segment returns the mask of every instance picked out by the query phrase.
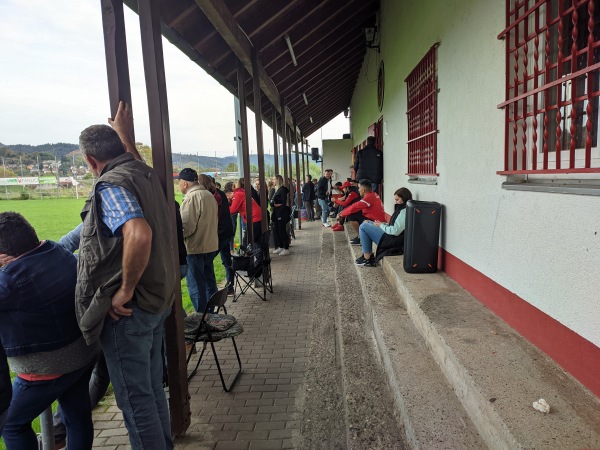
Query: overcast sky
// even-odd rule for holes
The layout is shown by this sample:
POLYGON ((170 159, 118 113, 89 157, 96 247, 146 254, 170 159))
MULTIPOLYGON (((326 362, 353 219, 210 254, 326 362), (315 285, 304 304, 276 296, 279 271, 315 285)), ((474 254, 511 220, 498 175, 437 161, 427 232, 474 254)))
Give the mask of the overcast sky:
MULTIPOLYGON (((99 0, 0 0, 0 68, 0 141, 4 144, 39 144, 60 142, 77 143, 80 131, 89 125, 96 123, 105 123, 110 112, 106 77, 100 5, 99 0)), ((233 96, 169 42, 163 39, 172 145, 173 152, 225 156, 234 154, 234 101, 233 96)), ((125 6, 125 14, 136 140, 149 145, 150 141, 138 16, 125 6)), ((321 139, 336 139, 349 132, 349 120, 340 116, 309 137, 309 146, 321 148, 321 139)), ((272 131, 263 122, 265 151, 272 153, 272 131)), ((254 115, 249 111, 250 149, 256 149, 254 115)))

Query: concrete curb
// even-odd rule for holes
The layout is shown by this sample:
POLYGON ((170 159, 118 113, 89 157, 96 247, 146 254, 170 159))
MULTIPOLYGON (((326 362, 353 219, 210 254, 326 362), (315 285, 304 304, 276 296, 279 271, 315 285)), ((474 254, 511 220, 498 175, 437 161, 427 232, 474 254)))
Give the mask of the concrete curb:
MULTIPOLYGON (((413 449, 428 448, 484 448, 485 443, 472 423, 455 394, 452 387, 439 368, 420 332, 414 325, 412 318, 404 308, 396 309, 405 303, 397 291, 379 270, 354 266, 360 283, 364 305, 366 312, 365 329, 372 337, 374 346, 393 398, 394 405, 403 424, 407 444, 413 449)), ((345 243, 349 247, 352 255, 357 255, 347 239, 345 243)))
POLYGON ((481 436, 488 446, 493 449, 508 449, 520 447, 515 436, 511 432, 499 415, 490 406, 489 400, 482 396, 476 384, 463 365, 459 362, 452 349, 448 346, 443 338, 437 331, 427 316, 418 305, 411 292, 397 276, 388 260, 384 258, 382 264, 383 269, 389 282, 400 292, 407 310, 415 325, 425 340, 439 366, 448 380, 454 388, 455 392, 481 436))
MULTIPOLYGON (((366 284, 361 282, 361 289, 364 300, 364 306, 366 310, 366 316, 369 320, 367 323, 369 333, 373 336, 375 347, 384 371, 387 378, 390 389, 392 391, 394 403, 403 422, 405 435, 409 446, 414 449, 419 449, 420 447, 410 415, 394 369, 392 363, 390 355, 379 324, 377 315, 371 302, 367 301, 369 294, 366 284)), ((361 279, 360 267, 355 265, 355 269, 358 275, 359 279, 361 279)), ((348 241, 351 253, 353 252, 352 247, 348 241)))

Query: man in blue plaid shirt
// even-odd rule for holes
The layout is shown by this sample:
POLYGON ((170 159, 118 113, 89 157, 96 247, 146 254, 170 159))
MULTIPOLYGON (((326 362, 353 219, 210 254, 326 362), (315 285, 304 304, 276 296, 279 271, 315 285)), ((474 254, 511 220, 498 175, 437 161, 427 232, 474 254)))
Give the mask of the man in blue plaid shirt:
POLYGON ((153 449, 160 450, 173 448, 167 402, 163 387, 163 364, 161 353, 164 331, 164 321, 170 312, 179 270, 171 240, 171 216, 164 192, 154 171, 140 160, 131 135, 133 124, 129 108, 122 103, 111 127, 98 125, 86 128, 80 135, 80 149, 91 170, 98 179, 82 213, 84 219, 81 235, 76 298, 79 325, 87 342, 100 341, 118 404, 122 411, 133 449, 153 449))

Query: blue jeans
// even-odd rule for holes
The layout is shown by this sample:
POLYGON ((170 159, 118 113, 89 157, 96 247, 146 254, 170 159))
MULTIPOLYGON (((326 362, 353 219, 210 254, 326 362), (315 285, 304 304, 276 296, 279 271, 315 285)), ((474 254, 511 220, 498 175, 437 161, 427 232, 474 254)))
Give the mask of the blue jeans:
POLYGON ((223 265, 225 269, 226 279, 230 286, 233 288, 234 282, 234 276, 232 268, 232 257, 230 249, 234 238, 229 238, 219 242, 219 252, 221 259, 223 265))
POLYGON ((327 223, 328 218, 329 214, 329 210, 328 201, 324 199, 318 199, 318 202, 321 208, 321 219, 323 224, 327 223))
POLYGON ((56 379, 45 381, 26 381, 17 376, 13 383, 13 394, 2 436, 8 450, 38 450, 37 436, 31 427, 31 422, 57 399, 62 409, 63 420, 65 424, 70 447, 83 450, 92 449, 94 433, 88 389, 92 364, 70 373, 65 374, 56 379))
MULTIPOLYGON (((118 406, 122 410, 132 449, 157 450, 173 450, 169 413, 166 396, 163 389, 163 362, 161 352, 164 333, 164 321, 170 312, 170 308, 160 314, 153 314, 141 309, 133 301, 126 305, 134 310, 130 317, 122 317, 116 321, 107 316, 101 336, 101 342, 118 406)), ((71 448, 70 435, 68 446, 71 448)))
POLYGON ((373 243, 378 244, 385 233, 380 227, 376 226, 370 222, 363 222, 359 228, 359 233, 363 254, 368 253, 373 253, 372 245, 373 243))
POLYGON ((185 278, 188 272, 188 268, 187 264, 184 264, 180 265, 180 279, 181 279, 185 278))
POLYGON ((217 253, 216 252, 201 254, 187 254, 188 270, 186 278, 189 295, 194 307, 197 312, 203 313, 212 294, 218 291, 214 270, 213 261, 217 253))

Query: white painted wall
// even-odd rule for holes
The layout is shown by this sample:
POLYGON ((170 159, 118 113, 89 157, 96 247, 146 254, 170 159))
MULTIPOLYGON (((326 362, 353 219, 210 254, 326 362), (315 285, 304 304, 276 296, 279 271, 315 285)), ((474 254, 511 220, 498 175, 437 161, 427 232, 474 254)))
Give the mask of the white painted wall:
POLYGON ((353 145, 351 139, 337 139, 333 140, 322 140, 323 150, 323 157, 324 169, 333 169, 334 173, 334 181, 340 181, 344 182, 351 175, 350 170, 352 163, 352 151, 353 145))
POLYGON ((366 139, 368 125, 384 115, 384 167, 386 210, 391 211, 392 192, 400 186, 408 186, 417 199, 441 202, 445 208, 442 245, 446 250, 596 345, 600 347, 600 197, 502 190, 501 184, 506 178, 495 173, 503 169, 504 115, 496 106, 504 100, 505 70, 504 42, 496 38, 505 26, 505 6, 502 0, 382 0, 380 58, 385 61, 386 79, 385 101, 382 113, 377 110, 376 80, 377 68, 375 51, 365 59, 352 101, 352 134, 355 144, 366 139), (438 52, 438 171, 440 175, 436 186, 407 184, 407 131, 405 78, 433 44, 440 41, 438 52))

